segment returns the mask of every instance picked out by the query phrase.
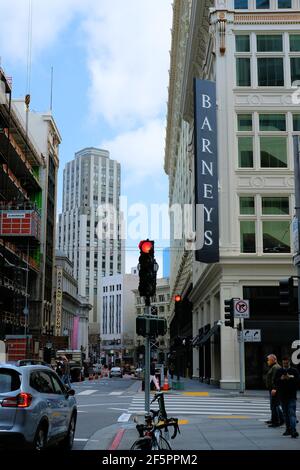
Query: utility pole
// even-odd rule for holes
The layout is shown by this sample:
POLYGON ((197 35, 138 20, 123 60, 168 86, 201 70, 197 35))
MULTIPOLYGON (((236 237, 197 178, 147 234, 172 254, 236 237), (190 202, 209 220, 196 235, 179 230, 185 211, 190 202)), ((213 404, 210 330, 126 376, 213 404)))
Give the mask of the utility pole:
POLYGON ((296 256, 297 260, 296 261, 298 281, 298 313, 299 341, 300 339, 300 255, 299 245, 300 233, 300 227, 299 223, 300 219, 300 151, 299 136, 295 135, 293 136, 294 158, 294 173, 295 195, 295 200, 296 208, 295 206, 298 229, 298 243, 296 256))

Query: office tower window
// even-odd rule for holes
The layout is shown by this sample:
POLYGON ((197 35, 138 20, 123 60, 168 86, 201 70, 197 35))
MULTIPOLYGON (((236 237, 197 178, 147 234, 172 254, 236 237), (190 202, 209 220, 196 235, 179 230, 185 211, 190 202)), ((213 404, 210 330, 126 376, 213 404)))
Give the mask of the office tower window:
POLYGON ((243 87, 247 86, 251 86, 251 71, 250 58, 237 57, 236 61, 237 85, 243 87))
POLYGON ((255 221, 241 221, 240 224, 240 228, 241 248, 241 252, 244 253, 255 253, 256 249, 255 234, 255 221))
POLYGON ((234 3, 234 8, 237 9, 248 9, 248 0, 235 0, 234 3))
POLYGON ((253 166, 253 138, 251 137, 238 137, 238 157, 239 161, 238 161, 240 169, 241 168, 252 168, 253 166))
POLYGON ((245 197, 240 197, 240 214, 243 215, 254 215, 255 213, 255 206, 254 197, 252 196, 243 196, 245 197))
POLYGON ((236 52, 250 52, 250 36, 245 34, 243 35, 236 35, 236 52))
POLYGON ((270 7, 270 0, 256 0, 256 8, 259 9, 269 9, 270 7))
POLYGON ((269 137, 260 137, 260 148, 261 168, 270 168, 287 167, 287 137, 279 137, 271 136, 269 137))

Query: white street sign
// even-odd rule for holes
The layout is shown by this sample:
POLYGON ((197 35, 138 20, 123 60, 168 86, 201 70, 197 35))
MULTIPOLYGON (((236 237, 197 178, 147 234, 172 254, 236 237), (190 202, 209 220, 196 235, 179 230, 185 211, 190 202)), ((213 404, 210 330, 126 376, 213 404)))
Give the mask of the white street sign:
POLYGON ((244 342, 261 342, 261 330, 249 329, 247 329, 243 331, 243 336, 244 342))
POLYGON ((234 317, 237 318, 249 318, 250 316, 249 304, 249 300, 246 300, 240 299, 238 300, 234 300, 234 317))

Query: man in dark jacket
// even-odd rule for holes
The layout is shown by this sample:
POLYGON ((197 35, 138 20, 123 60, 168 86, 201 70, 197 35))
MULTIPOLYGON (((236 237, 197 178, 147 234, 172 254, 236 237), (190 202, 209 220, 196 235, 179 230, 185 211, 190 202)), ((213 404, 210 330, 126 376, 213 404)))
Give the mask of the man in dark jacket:
POLYGON ((266 375, 265 381, 267 389, 269 390, 270 402, 271 416, 271 420, 266 424, 269 424, 269 427, 276 427, 280 426, 284 423, 284 419, 283 412, 281 407, 279 398, 278 393, 276 390, 274 379, 275 380, 276 373, 281 367, 277 361, 277 357, 273 354, 267 355, 267 361, 269 369, 266 375))
POLYGON ((282 368, 278 369, 275 376, 275 381, 274 379, 276 390, 278 391, 285 418, 286 426, 286 430, 283 435, 286 436, 290 435, 293 438, 297 438, 299 435, 296 429, 296 409, 297 391, 300 381, 299 374, 296 368, 290 366, 290 361, 289 357, 284 357, 282 360, 282 368))

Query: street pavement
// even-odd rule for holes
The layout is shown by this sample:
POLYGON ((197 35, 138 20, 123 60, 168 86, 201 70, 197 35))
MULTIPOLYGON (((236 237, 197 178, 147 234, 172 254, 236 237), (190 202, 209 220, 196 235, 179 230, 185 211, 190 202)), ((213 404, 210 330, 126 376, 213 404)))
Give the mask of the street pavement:
MULTIPOLYGON (((268 450, 276 449, 300 450, 300 438, 296 439, 281 436, 285 428, 268 428, 264 422, 270 415, 268 395, 266 391, 247 391, 242 395, 237 392, 223 390, 197 381, 183 379, 184 390, 172 390, 165 393, 165 402, 168 415, 179 418, 181 433, 170 444, 174 450, 268 450)), ((129 450, 131 446, 138 436, 135 426, 134 417, 143 423, 144 407, 144 394, 141 390, 141 382, 125 376, 124 378, 101 379, 94 381, 87 381, 74 385, 78 404, 78 418, 74 449, 97 450, 129 450)), ((300 415, 300 408, 298 403, 298 419, 300 415)), ((156 402, 150 408, 157 408, 156 402)))
POLYGON ((87 380, 83 382, 72 384, 72 388, 75 390, 78 409, 78 414, 75 439, 73 450, 82 450, 94 433, 116 423, 123 410, 127 410, 137 389, 137 382, 132 380, 130 376, 124 376, 122 379, 118 378, 103 378, 91 381, 87 380), (129 391, 134 385, 134 392, 129 391))

